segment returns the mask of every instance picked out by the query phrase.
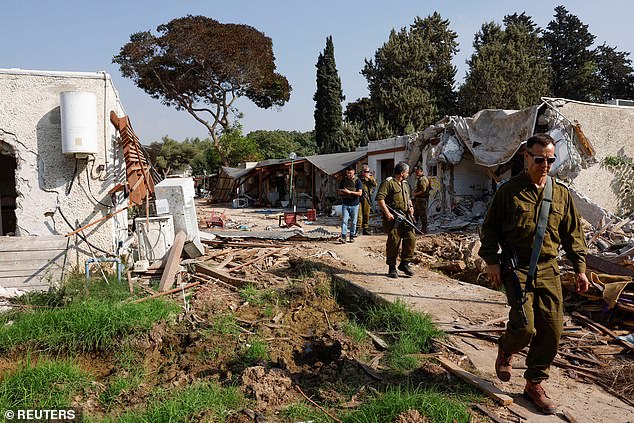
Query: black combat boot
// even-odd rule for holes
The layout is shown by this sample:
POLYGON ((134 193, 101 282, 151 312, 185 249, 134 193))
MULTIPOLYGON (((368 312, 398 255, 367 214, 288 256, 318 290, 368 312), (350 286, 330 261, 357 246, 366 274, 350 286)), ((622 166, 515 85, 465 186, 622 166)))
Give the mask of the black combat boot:
POLYGON ((370 229, 364 228, 362 232, 363 235, 371 235, 371 234, 369 230, 370 229))
POLYGON ((398 274, 396 268, 396 266, 392 265, 389 266, 388 277, 393 278, 398 278, 398 274))
POLYGON ((410 277, 414 275, 416 273, 410 268, 409 263, 410 262, 402 261, 398 267, 398 270, 402 271, 408 277, 410 277))

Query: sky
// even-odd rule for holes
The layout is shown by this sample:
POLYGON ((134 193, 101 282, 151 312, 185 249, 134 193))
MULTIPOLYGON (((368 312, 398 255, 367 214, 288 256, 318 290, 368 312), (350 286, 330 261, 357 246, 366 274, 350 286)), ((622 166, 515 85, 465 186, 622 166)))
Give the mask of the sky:
POLYGON ((368 95, 367 82, 360 73, 366 59, 372 59, 376 50, 386 42, 391 30, 409 26, 417 16, 425 17, 437 11, 450 22, 450 28, 458 34, 459 52, 452 62, 457 68, 456 83, 461 84, 467 69, 466 60, 471 56, 473 37, 483 23, 493 21, 500 23, 506 14, 526 12, 540 27, 545 28, 553 16, 555 7, 562 4, 585 23, 596 37, 596 44, 607 43, 621 51, 634 52, 634 39, 631 35, 631 26, 634 19, 634 3, 626 0, 525 1, 469 0, 432 1, 428 0, 324 0, 316 1, 294 0, 150 0, 138 0, 97 2, 69 0, 2 0, 0 32, 0 68, 71 71, 105 71, 110 74, 135 131, 145 145, 166 136, 178 140, 195 137, 207 138, 206 129, 188 114, 163 105, 121 75, 118 66, 112 63, 112 58, 129 39, 130 34, 141 31, 155 31, 158 25, 189 14, 211 17, 223 23, 235 23, 251 25, 272 39, 278 72, 287 77, 292 87, 290 102, 277 109, 260 109, 245 98, 235 103, 243 116, 241 123, 245 134, 255 130, 289 130, 308 131, 314 128, 315 64, 328 36, 333 36, 336 63, 346 100, 343 105, 368 95))

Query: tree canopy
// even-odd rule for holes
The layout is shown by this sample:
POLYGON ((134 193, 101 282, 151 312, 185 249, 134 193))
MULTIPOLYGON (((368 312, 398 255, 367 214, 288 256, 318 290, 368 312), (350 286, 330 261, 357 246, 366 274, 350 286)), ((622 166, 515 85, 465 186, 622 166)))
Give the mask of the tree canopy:
POLYGON ((208 17, 188 15, 157 26, 158 36, 146 31, 132 34, 129 41, 112 60, 119 65, 124 77, 131 78, 136 85, 164 104, 186 111, 207 128, 223 163, 228 163, 225 154, 222 150, 220 140, 223 131, 229 133, 232 129, 231 114, 235 112, 234 101, 240 97, 246 97, 262 108, 281 106, 289 100, 291 89, 287 79, 276 71, 271 39, 251 26, 239 24, 224 24, 208 17))
POLYGON ((460 89, 460 103, 464 114, 470 115, 482 109, 496 108, 509 109, 521 109, 540 102, 540 97, 551 95, 551 70, 543 44, 540 38, 540 30, 526 13, 504 16, 504 27, 494 22, 484 24, 474 38, 474 53, 468 61, 469 69, 464 83, 460 89))
POLYGON ((449 22, 436 13, 423 19, 417 17, 412 25, 399 31, 392 30, 386 43, 377 50, 373 59, 365 61, 365 66, 361 72, 368 81, 369 101, 361 99, 351 105, 347 114, 348 118, 361 124, 366 133, 382 119, 382 127, 389 128, 391 135, 401 135, 412 129, 420 130, 444 115, 453 113, 455 108, 455 95, 453 88, 456 70, 450 61, 457 51, 456 33, 449 29, 449 22), (362 117, 366 119, 363 123, 356 120, 362 117))

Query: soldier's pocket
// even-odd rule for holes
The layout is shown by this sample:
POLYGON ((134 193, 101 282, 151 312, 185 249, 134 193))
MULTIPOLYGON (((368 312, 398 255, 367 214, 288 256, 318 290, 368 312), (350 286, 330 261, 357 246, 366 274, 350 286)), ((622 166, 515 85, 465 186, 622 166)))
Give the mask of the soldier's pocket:
POLYGON ((533 205, 524 202, 516 201, 513 205, 513 214, 517 223, 518 227, 525 227, 534 226, 533 217, 533 205))

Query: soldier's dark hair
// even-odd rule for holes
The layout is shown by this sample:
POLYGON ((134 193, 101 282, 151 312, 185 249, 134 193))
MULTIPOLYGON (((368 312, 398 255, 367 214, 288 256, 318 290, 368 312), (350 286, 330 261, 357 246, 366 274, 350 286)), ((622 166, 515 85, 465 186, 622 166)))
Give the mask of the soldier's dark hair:
POLYGON ((402 161, 398 163, 397 163, 394 168, 394 175, 396 175, 400 174, 409 169, 409 165, 406 162, 402 161))
POLYGON ((538 133, 529 138, 526 142, 526 148, 528 149, 532 148, 535 144, 539 144, 546 147, 550 144, 555 145, 555 141, 550 135, 543 133, 538 133))
POLYGON ((352 165, 351 165, 347 167, 346 167, 345 171, 355 171, 356 173, 356 168, 352 165))

